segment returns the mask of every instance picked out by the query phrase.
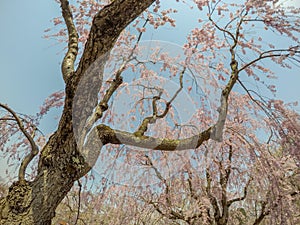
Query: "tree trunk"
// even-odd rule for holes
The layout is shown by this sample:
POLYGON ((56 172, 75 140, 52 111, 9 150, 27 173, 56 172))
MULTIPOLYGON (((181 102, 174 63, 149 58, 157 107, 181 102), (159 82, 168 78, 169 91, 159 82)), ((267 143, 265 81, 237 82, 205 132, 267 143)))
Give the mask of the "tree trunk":
POLYGON ((0 224, 14 225, 15 224, 51 224, 51 220, 55 215, 55 209, 69 191, 73 185, 73 183, 78 177, 79 166, 71 161, 77 156, 75 152, 76 148, 74 140, 71 136, 67 137, 66 142, 62 141, 61 136, 56 133, 52 136, 47 145, 43 150, 43 155, 41 156, 38 174, 33 182, 14 182, 10 188, 7 196, 1 200, 0 211, 0 224), (52 152, 57 152, 56 154, 52 154, 52 152))
MULTIPOLYGON (((153 0, 115 0, 109 5, 105 7, 95 15, 88 40, 78 67, 76 71, 66 80, 66 95, 63 113, 57 130, 50 138, 46 146, 42 149, 39 161, 37 175, 33 181, 17 181, 13 183, 9 189, 8 195, 0 200, 0 225, 50 225, 52 219, 55 215, 55 210, 59 204, 69 191, 75 181, 87 173, 92 168, 84 160, 79 151, 75 139, 73 129, 73 117, 72 113, 74 96, 80 80, 84 77, 85 73, 92 64, 100 57, 109 53, 119 35, 125 27, 137 17, 155 1, 153 0)), ((98 91, 96 89, 89 109, 83 112, 87 114, 80 117, 86 119, 90 114, 93 108, 97 103, 97 97, 98 91)), ((101 84, 96 82, 98 90, 101 84)))

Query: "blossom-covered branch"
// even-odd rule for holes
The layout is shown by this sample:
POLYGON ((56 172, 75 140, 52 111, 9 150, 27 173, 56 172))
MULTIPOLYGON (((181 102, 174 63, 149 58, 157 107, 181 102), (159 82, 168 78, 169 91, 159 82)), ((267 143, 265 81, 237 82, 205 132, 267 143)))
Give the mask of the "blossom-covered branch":
POLYGON ((300 47, 300 46, 294 46, 287 49, 281 49, 269 50, 261 53, 257 58, 242 66, 238 71, 239 72, 243 71, 244 70, 250 66, 263 59, 268 58, 278 57, 281 61, 289 57, 292 59, 297 60, 292 57, 296 55, 294 54, 300 54, 300 50, 298 50, 300 47))

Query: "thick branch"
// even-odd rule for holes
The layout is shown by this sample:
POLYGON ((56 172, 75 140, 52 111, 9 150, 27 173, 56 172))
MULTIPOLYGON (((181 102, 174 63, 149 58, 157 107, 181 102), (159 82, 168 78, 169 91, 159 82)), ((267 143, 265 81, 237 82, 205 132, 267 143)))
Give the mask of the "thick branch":
POLYGON ((63 77, 65 82, 67 82, 67 80, 74 71, 74 65, 78 52, 78 35, 73 21, 73 17, 71 11, 68 0, 60 0, 61 4, 62 12, 63 17, 67 27, 68 33, 68 50, 63 60, 61 69, 62 71, 63 77))
POLYGON ((213 129, 211 138, 214 140, 218 141, 222 141, 223 128, 224 128, 225 123, 227 115, 228 105, 228 98, 230 93, 238 78, 238 64, 234 57, 234 53, 232 53, 231 70, 232 70, 230 79, 226 86, 222 91, 220 102, 221 102, 220 106, 218 109, 219 115, 216 124, 213 129))
POLYGON ((169 151, 182 150, 193 149, 198 147, 205 141, 209 140, 211 131, 211 127, 197 135, 195 135, 189 138, 181 139, 153 138, 155 137, 144 136, 138 137, 131 133, 125 131, 115 130, 105 125, 102 124, 95 127, 98 131, 98 135, 103 145, 110 143, 113 144, 124 144, 144 148, 148 149, 169 151))
MULTIPOLYGON (((140 32, 140 33, 135 44, 128 57, 122 64, 115 74, 115 77, 111 83, 109 88, 106 90, 105 94, 102 99, 95 108, 95 110, 91 116, 88 119, 83 130, 82 130, 80 139, 79 144, 80 142, 80 146, 82 146, 87 133, 89 132, 92 127, 98 120, 102 118, 103 114, 108 108, 108 103, 110 99, 115 92, 118 88, 123 82, 122 74, 125 70, 128 63, 133 59, 132 55, 133 57, 134 52, 137 47, 139 42, 140 42, 143 32, 140 32)), ((142 27, 145 27, 148 21, 147 19, 142 27)))
POLYGON ((76 82, 78 82, 85 72, 97 58, 101 57, 103 54, 108 53, 113 46, 119 35, 126 27, 146 9, 155 1, 153 0, 114 0, 112 3, 106 6, 95 15, 91 28, 89 37, 85 46, 85 48, 76 73, 76 82))
POLYGON ((0 103, 0 107, 4 108, 5 109, 10 113, 12 114, 12 115, 15 119, 17 123, 19 128, 21 131, 25 136, 29 142, 31 146, 31 151, 28 155, 27 154, 23 160, 19 169, 19 176, 18 174, 19 181, 25 181, 25 172, 28 165, 31 161, 38 153, 39 150, 38 147, 35 142, 31 136, 26 130, 21 120, 15 112, 7 106, 0 103))
MULTIPOLYGON (((70 90, 66 97, 73 101, 73 121, 73 125, 78 132, 76 136, 81 136, 83 129, 85 129, 86 123, 93 112, 98 103, 98 94, 102 84, 104 66, 110 52, 121 32, 136 18, 155 1, 153 0, 116 0, 106 6, 96 14, 93 20, 89 36, 86 43, 84 51, 79 63, 78 67, 71 80, 67 85, 67 90, 70 89, 70 90), (77 94, 74 96, 75 89, 77 94)), ((97 108, 98 112, 99 111, 91 121, 97 119, 101 113, 97 108)), ((67 125, 69 121, 61 123, 62 127, 67 125)))

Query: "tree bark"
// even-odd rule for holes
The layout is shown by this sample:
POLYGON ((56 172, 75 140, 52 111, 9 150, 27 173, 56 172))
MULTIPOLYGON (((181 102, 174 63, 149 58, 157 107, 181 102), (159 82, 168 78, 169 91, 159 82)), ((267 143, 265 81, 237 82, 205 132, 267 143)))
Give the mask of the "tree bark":
MULTIPOLYGON (((50 225, 52 219, 55 215, 55 209, 72 187, 74 182, 88 172, 92 168, 85 161, 78 150, 73 130, 73 117, 72 113, 74 96, 78 85, 88 68, 101 56, 109 53, 119 35, 125 27, 137 17, 155 1, 153 0, 115 0, 97 13, 93 20, 89 37, 77 70, 65 79, 66 83, 65 93, 66 92, 65 103, 62 116, 59 123, 57 131, 51 136, 48 142, 42 150, 39 160, 37 175, 33 181, 17 181, 13 183, 9 189, 8 195, 0 200, 0 225, 50 225)), ((80 118, 86 119, 91 113, 97 102, 97 96, 101 80, 94 83, 96 91, 93 92, 93 99, 82 114, 80 118)))

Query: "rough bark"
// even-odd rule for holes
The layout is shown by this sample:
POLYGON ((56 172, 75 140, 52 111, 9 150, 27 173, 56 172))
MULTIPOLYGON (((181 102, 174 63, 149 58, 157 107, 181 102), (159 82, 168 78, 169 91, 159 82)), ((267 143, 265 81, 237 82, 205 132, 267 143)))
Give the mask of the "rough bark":
MULTIPOLYGON (((90 168, 84 161, 78 150, 73 131, 73 122, 72 117, 73 99, 79 82, 84 76, 87 70, 95 60, 110 51, 119 35, 126 26, 135 19, 138 15, 152 4, 155 0, 115 0, 109 5, 103 8, 94 18, 89 37, 77 70, 65 76, 66 88, 66 95, 64 109, 57 131, 53 134, 44 148, 43 148, 40 156, 37 175, 33 181, 16 181, 9 189, 8 195, 0 200, 0 224, 11 225, 34 225, 50 225, 52 219, 55 215, 55 209, 71 188, 76 180, 88 172, 90 168)), ((91 96, 93 99, 82 113, 82 118, 87 118, 97 103, 97 93, 98 88, 101 84, 99 80, 92 85, 97 86, 91 96)))

